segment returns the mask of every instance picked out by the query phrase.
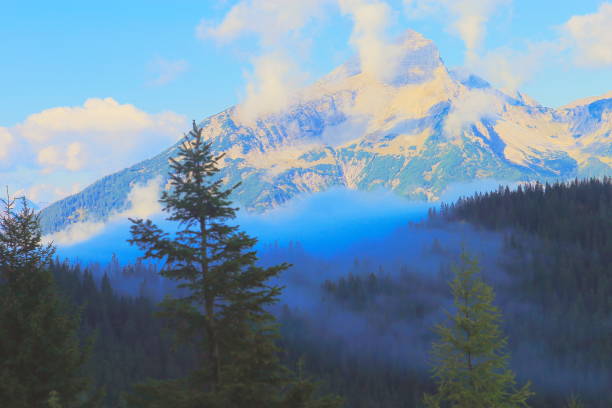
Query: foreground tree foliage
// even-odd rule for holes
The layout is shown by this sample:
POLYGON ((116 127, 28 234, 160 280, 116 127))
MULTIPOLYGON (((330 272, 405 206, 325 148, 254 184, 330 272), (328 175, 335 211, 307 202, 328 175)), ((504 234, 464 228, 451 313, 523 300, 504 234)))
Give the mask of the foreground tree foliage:
POLYGON ((52 406, 65 408, 98 405, 99 395, 94 398, 87 398, 88 381, 80 370, 88 353, 80 351, 80 343, 77 336, 78 319, 68 313, 57 293, 52 275, 48 267, 54 252, 53 245, 42 245, 38 218, 35 212, 29 208, 24 198, 21 210, 16 210, 17 201, 9 197, 1 201, 4 208, 0 218, 0 403, 3 407, 18 408, 31 408, 52 406))
POLYGON ((221 156, 213 156, 210 144, 202 140, 202 132, 194 122, 193 129, 179 148, 178 158, 171 160, 170 191, 163 193, 160 200, 171 221, 178 223, 178 231, 170 233, 163 231, 150 220, 133 219, 131 242, 144 251, 144 257, 164 261, 162 275, 177 282, 184 293, 183 297, 165 298, 160 315, 174 328, 179 341, 195 344, 200 353, 198 368, 188 376, 177 380, 153 381, 135 387, 134 393, 127 398, 129 404, 138 407, 334 407, 340 404, 336 398, 316 399, 313 384, 297 376, 279 362, 278 331, 275 319, 266 309, 277 301, 282 288, 268 282, 290 266, 286 264, 265 268, 256 265, 257 258, 253 247, 257 241, 229 223, 237 215, 228 198, 236 187, 223 189, 218 173, 221 156))
POLYGON ((440 339, 433 345, 433 375, 437 384, 437 392, 432 395, 425 395, 424 401, 427 407, 434 408, 444 407, 461 408, 501 408, 528 407, 527 400, 532 394, 529 382, 519 389, 515 388, 515 374, 507 367, 509 356, 505 351, 507 341, 502 335, 500 327, 501 313, 492 303, 494 298, 493 289, 478 276, 479 270, 478 262, 464 252, 461 256, 461 264, 454 269, 455 277, 450 284, 454 300, 455 315, 449 315, 449 324, 436 326, 435 330, 440 339))

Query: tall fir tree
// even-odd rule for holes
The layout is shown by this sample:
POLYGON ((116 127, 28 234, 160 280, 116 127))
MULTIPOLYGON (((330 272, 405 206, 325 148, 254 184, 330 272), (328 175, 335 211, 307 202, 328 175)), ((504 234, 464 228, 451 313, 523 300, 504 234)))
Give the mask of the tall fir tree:
POLYGON ((42 244, 38 217, 23 198, 21 210, 15 210, 18 202, 8 197, 2 200, 3 210, 0 216, 0 400, 3 406, 14 408, 28 408, 47 407, 50 400, 57 406, 65 408, 84 406, 96 406, 101 396, 91 397, 88 392, 88 381, 80 369, 88 353, 81 350, 77 334, 78 318, 70 314, 57 293, 54 281, 48 266, 54 254, 54 246, 42 244))
POLYGON ((163 191, 160 201, 169 220, 178 223, 177 232, 165 232, 150 220, 132 219, 130 242, 144 251, 144 258, 163 260, 162 276, 177 282, 186 295, 175 298, 167 298, 162 302, 160 315, 174 328, 180 341, 194 342, 201 353, 199 367, 186 378, 167 381, 152 381, 135 387, 135 392, 127 397, 129 404, 140 407, 222 407, 226 408, 255 407, 336 407, 340 402, 333 398, 316 399, 313 384, 296 376, 279 362, 278 330, 275 318, 267 308, 277 302, 282 288, 269 282, 290 266, 285 264, 264 268, 256 265, 255 239, 240 231, 238 226, 228 223, 237 216, 229 197, 239 184, 226 189, 219 175, 219 168, 223 155, 214 156, 210 143, 203 140, 202 131, 194 122, 193 128, 179 147, 177 157, 170 160, 169 191, 163 191))
POLYGON ((461 264, 453 268, 455 276, 450 285, 454 300, 455 315, 448 314, 449 323, 437 325, 435 330, 440 340, 433 345, 433 376, 437 385, 437 392, 424 398, 425 405, 430 408, 503 408, 528 407, 527 400, 532 394, 529 383, 516 390, 515 374, 508 368, 509 355, 506 351, 507 340, 503 337, 500 325, 502 316, 497 307, 493 305, 494 295, 493 289, 483 281, 479 275, 480 269, 478 262, 464 251, 461 255, 461 264))

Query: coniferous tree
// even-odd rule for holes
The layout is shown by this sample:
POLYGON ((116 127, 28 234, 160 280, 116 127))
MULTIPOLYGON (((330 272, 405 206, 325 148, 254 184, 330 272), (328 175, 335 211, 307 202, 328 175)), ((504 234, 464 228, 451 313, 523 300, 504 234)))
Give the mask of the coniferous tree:
POLYGON ((193 122, 193 128, 179 147, 178 157, 171 159, 170 190, 163 192, 160 200, 169 220, 178 223, 178 230, 172 233, 164 232, 150 220, 133 219, 131 243, 144 250, 144 257, 164 261, 161 275, 178 282, 178 287, 186 293, 183 297, 167 298, 162 302, 160 315, 175 329, 179 340, 194 342, 201 353, 199 367, 186 378, 168 381, 152 381, 138 386, 128 400, 133 406, 172 407, 331 407, 339 405, 335 399, 315 399, 312 384, 296 377, 279 362, 279 349, 276 344, 278 331, 275 319, 266 309, 278 300, 282 288, 268 282, 287 268, 287 263, 265 268, 256 265, 257 258, 253 247, 257 241, 229 223, 237 215, 229 198, 238 185, 225 189, 218 173, 223 155, 215 156, 211 150, 211 144, 202 140, 202 130, 193 122))
POLYGON ((88 382, 80 370, 87 353, 82 352, 76 333, 78 326, 78 319, 68 313, 57 293, 53 279, 48 267, 55 250, 51 244, 42 245, 37 213, 29 208, 24 198, 21 210, 16 210, 16 200, 8 197, 0 201, 4 207, 0 217, 0 394, 3 406, 14 408, 26 408, 47 407, 50 401, 65 408, 81 406, 95 406, 100 398, 86 398, 88 382))
POLYGON ((449 316, 449 323, 436 326, 435 330, 440 340, 434 344, 432 352, 433 362, 433 376, 437 385, 437 392, 432 395, 425 395, 425 405, 431 408, 447 407, 458 408, 504 408, 527 407, 527 400, 532 394, 529 389, 529 382, 517 390, 515 386, 515 374, 507 367, 509 356, 505 350, 507 341, 503 336, 500 328, 501 314, 493 304, 494 296, 493 289, 478 276, 480 269, 477 261, 464 252, 461 255, 461 264, 454 268, 455 278, 450 282, 456 313, 449 316))

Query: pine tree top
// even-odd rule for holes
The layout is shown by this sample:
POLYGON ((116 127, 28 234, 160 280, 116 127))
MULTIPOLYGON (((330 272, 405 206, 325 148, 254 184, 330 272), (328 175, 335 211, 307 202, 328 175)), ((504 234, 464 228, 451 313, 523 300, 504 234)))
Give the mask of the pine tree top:
POLYGON ((46 245, 42 245, 42 235, 39 224, 38 214, 30 208, 25 197, 11 197, 7 192, 7 197, 0 200, 1 209, 0 216, 0 271, 4 271, 4 279, 15 279, 19 270, 24 270, 30 268, 40 268, 49 264, 55 252, 54 246, 50 243, 46 245), (21 202, 21 209, 17 211, 17 202, 21 202))
POLYGON ((507 340, 503 335, 501 329, 501 313, 494 303, 494 290, 482 280, 477 259, 471 257, 464 251, 459 265, 453 268, 455 277, 449 284, 453 295, 455 314, 447 313, 448 321, 435 327, 439 340, 434 343, 432 351, 433 365, 432 372, 438 386, 437 394, 424 396, 427 407, 433 408, 448 406, 455 408, 527 407, 527 400, 531 394, 528 384, 517 390, 514 373, 508 368, 509 355, 506 350, 507 340))

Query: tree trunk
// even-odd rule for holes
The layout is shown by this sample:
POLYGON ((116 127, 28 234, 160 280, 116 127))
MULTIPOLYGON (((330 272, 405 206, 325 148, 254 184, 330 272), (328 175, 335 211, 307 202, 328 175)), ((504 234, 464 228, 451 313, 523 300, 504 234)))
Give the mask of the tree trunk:
POLYGON ((206 287, 204 296, 205 316, 205 326, 208 338, 208 359, 211 365, 212 373, 212 387, 213 393, 217 391, 220 379, 220 357, 219 346, 216 332, 214 302, 215 304, 215 294, 211 292, 210 285, 206 282, 209 278, 209 271, 207 247, 207 239, 206 218, 200 218, 201 245, 200 249, 201 263, 201 272, 203 275, 206 287))

